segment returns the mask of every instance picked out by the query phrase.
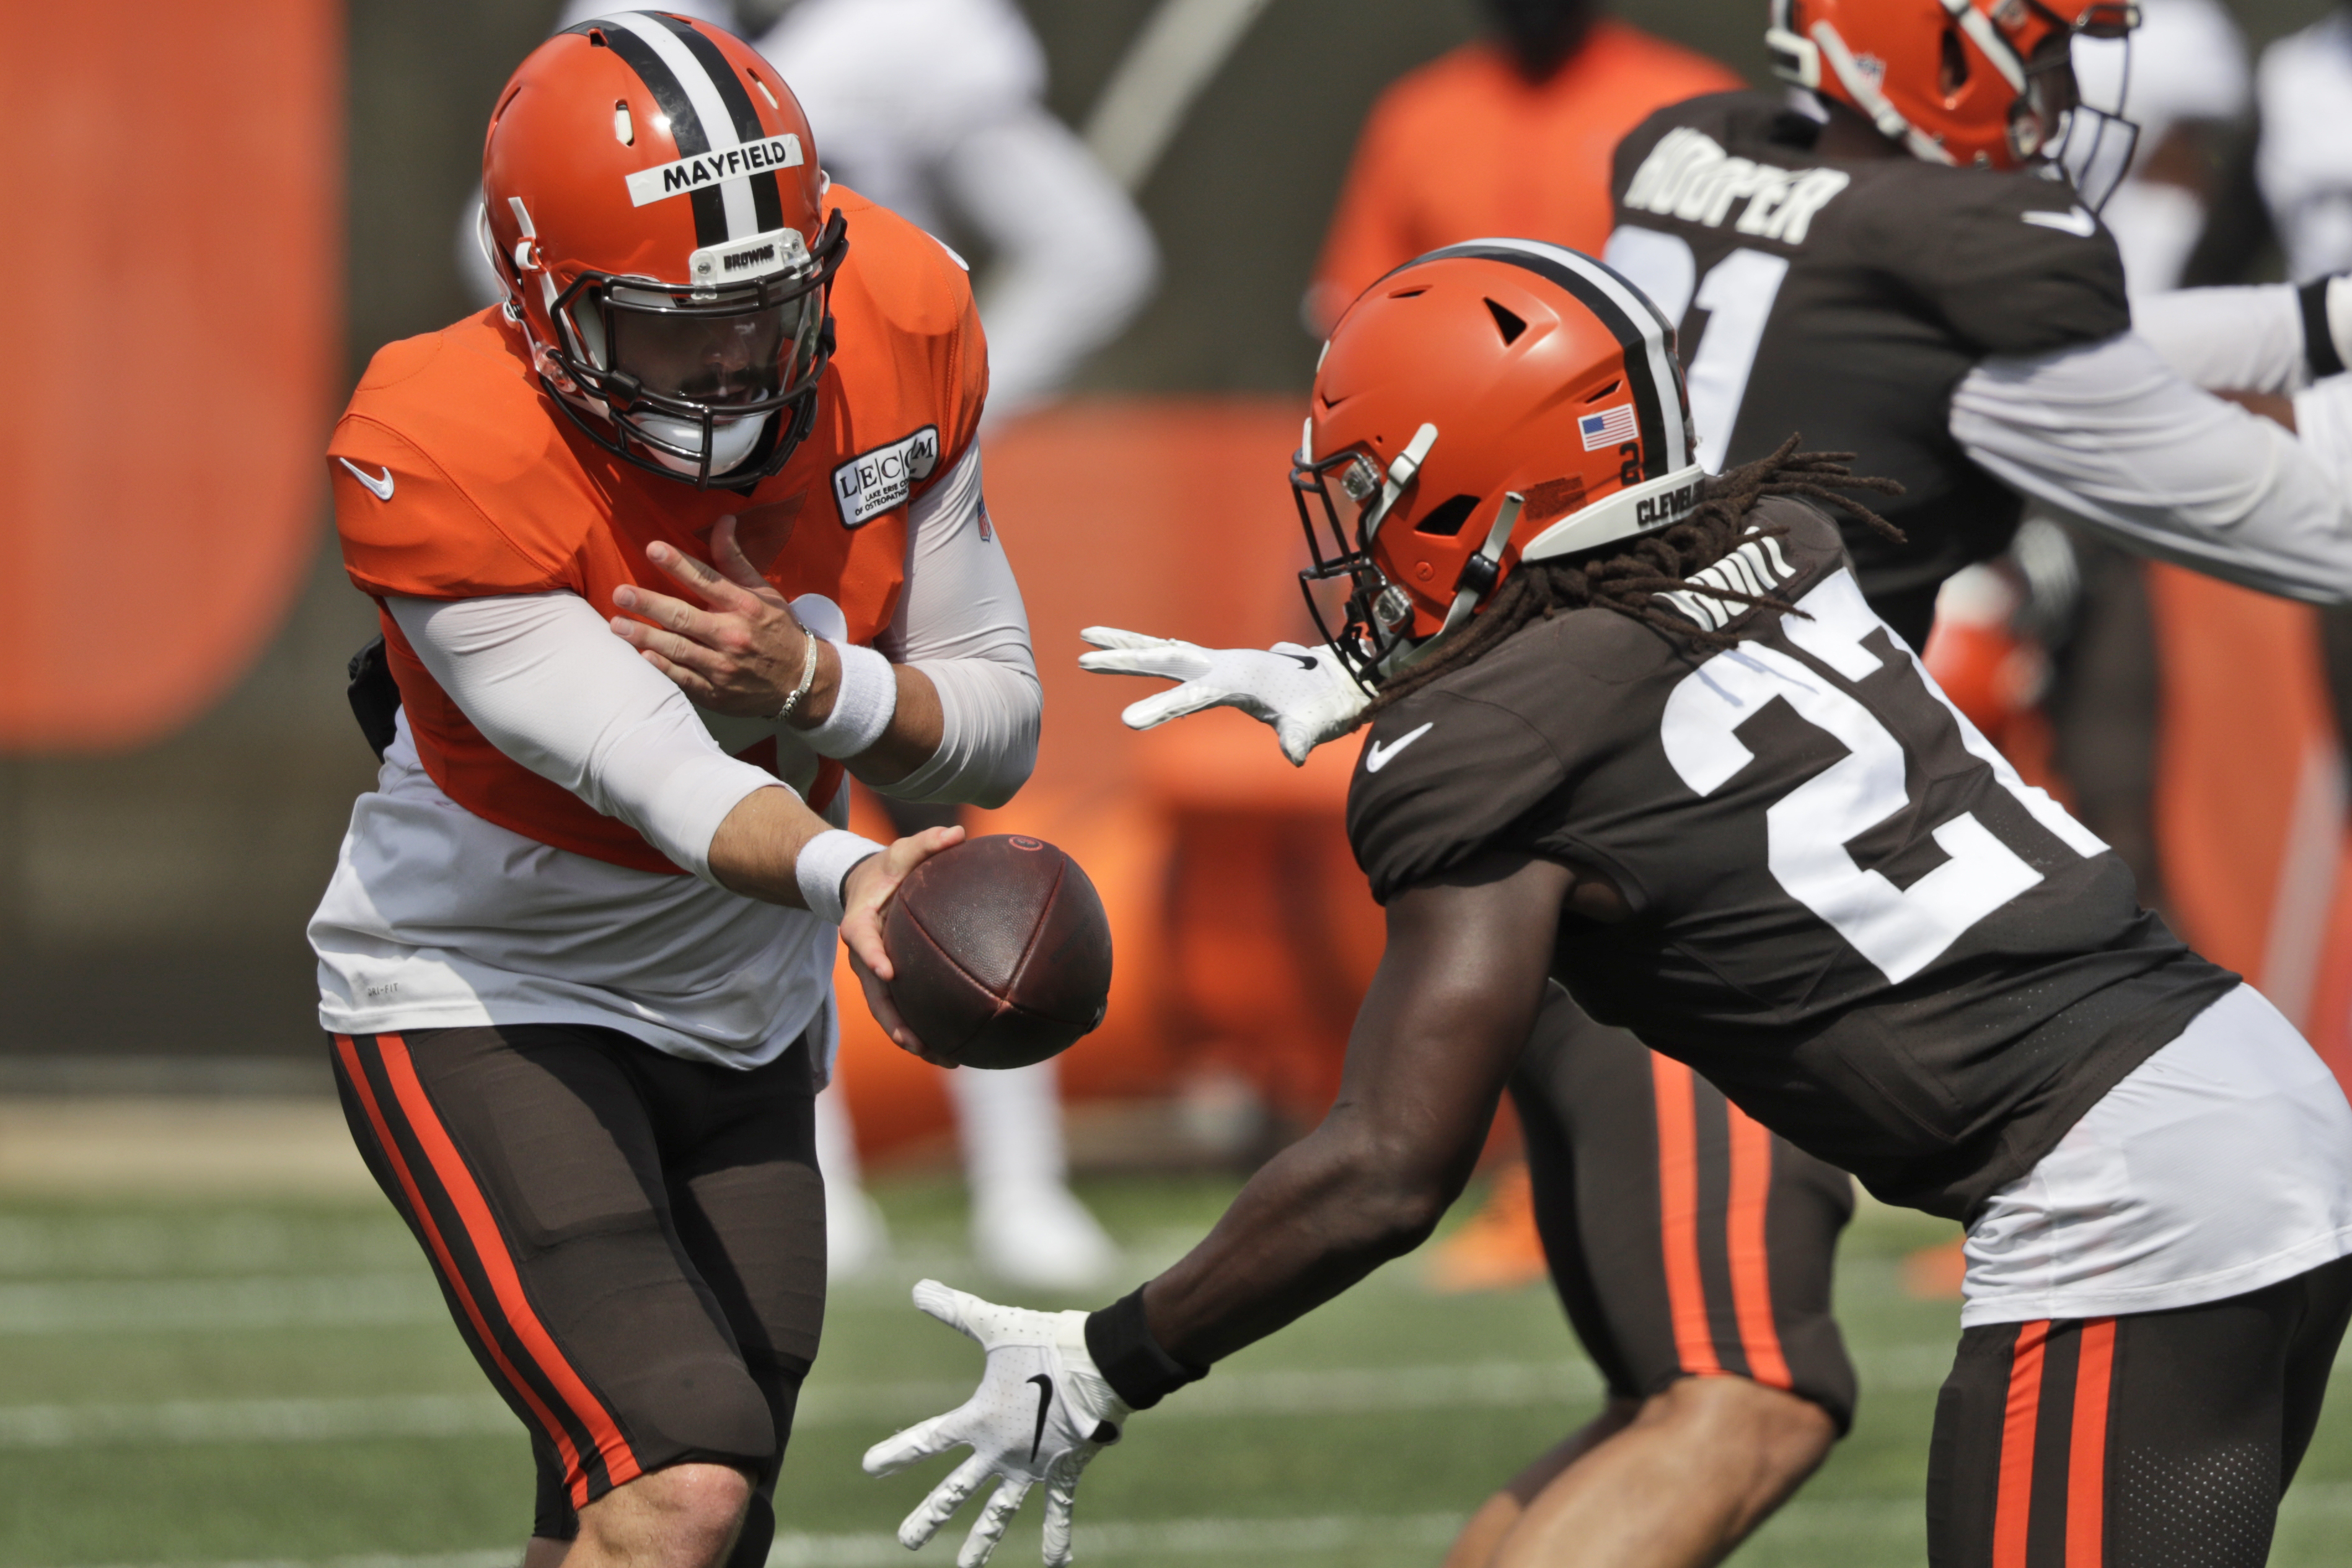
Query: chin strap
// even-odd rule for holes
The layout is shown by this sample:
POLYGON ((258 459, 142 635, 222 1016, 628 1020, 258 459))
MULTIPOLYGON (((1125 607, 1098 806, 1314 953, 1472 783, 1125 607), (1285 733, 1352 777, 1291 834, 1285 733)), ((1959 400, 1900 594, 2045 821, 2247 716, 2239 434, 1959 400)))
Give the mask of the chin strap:
POLYGON ((1367 518, 1363 531, 1363 546, 1368 549, 1385 518, 1426 459, 1440 434, 1436 426, 1425 423, 1421 425, 1405 448, 1390 465, 1380 499, 1367 518))
POLYGON ((1479 603, 1493 588, 1500 576, 1500 562, 1526 502, 1521 492, 1507 491, 1481 549, 1465 562, 1457 579, 1455 595, 1438 636, 1443 636, 1467 621, 1479 603))

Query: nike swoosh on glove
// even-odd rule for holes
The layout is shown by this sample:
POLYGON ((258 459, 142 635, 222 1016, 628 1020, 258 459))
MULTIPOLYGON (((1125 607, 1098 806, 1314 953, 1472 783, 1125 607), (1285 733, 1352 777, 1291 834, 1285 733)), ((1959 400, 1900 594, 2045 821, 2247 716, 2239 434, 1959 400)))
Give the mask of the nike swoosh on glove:
POLYGON ((1071 1561, 1072 1507, 1080 1472, 1104 1447, 1118 1440, 1130 1411, 1099 1374, 1085 1344, 1086 1311, 1049 1313, 998 1305, 925 1279, 913 1289, 914 1305, 980 1343, 987 1356, 980 1387, 965 1404, 875 1445, 864 1457, 863 1468, 877 1478, 961 1446, 974 1453, 948 1476, 901 1524, 897 1538, 909 1551, 919 1549, 981 1486, 994 1477, 1000 1483, 977 1519, 957 1559, 958 1568, 977 1568, 987 1562, 1031 1489, 1042 1480, 1046 1489, 1042 1558, 1048 1568, 1060 1568, 1071 1561))
POLYGON ((1083 629, 1081 638, 1102 651, 1081 655, 1080 666, 1093 672, 1160 677, 1182 683, 1173 689, 1129 706, 1120 716, 1129 727, 1141 731, 1213 706, 1230 706, 1273 727, 1283 753, 1294 765, 1302 765, 1315 747, 1351 731, 1370 697, 1328 648, 1310 648, 1284 641, 1268 649, 1209 649, 1187 642, 1098 626, 1083 629))

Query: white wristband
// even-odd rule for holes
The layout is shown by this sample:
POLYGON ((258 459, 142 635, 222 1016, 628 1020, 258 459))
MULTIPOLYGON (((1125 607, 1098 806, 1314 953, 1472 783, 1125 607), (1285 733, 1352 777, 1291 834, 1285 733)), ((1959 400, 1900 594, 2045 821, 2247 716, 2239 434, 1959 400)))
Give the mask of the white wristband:
POLYGON ((884 847, 846 830, 830 829, 804 843, 795 861, 795 879, 806 907, 830 924, 840 925, 845 914, 843 887, 846 876, 856 865, 882 851, 884 847))
POLYGON ((873 648, 833 641, 841 665, 840 680, 832 710, 822 723, 798 734, 803 743, 821 756, 839 760, 857 756, 872 747, 887 730, 894 715, 898 689, 894 665, 873 648))

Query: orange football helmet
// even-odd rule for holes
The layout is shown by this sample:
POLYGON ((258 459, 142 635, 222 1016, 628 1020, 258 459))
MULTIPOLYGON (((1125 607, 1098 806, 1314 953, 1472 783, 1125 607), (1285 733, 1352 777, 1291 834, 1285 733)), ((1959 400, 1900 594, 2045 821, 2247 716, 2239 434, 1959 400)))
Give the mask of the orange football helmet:
POLYGON ((1779 76, 1858 110, 1919 159, 1937 163, 2012 169, 2057 155, 2063 142, 2069 166, 2112 165, 2112 153, 2072 145, 2123 137, 2121 166, 2126 166, 2137 129, 2118 112, 2084 106, 2076 90, 2070 57, 2074 38, 2125 39, 2139 22, 2139 5, 2110 0, 1773 0, 1767 43, 1779 76))
POLYGON ((1577 554, 1671 526, 1696 507, 1703 482, 1673 330, 1642 292, 1601 262, 1565 247, 1523 239, 1483 239, 1436 250, 1387 275, 1341 315, 1319 363, 1291 483, 1314 563, 1300 578, 1325 639, 1366 685, 1401 668, 1475 613, 1519 562, 1577 554), (1344 605, 1326 606, 1327 584, 1345 584, 1344 605))
POLYGON ((506 311, 528 334, 536 368, 566 415, 600 445, 634 464, 704 487, 749 485, 779 470, 813 423, 818 384, 831 347, 825 297, 846 247, 842 217, 822 220, 823 179, 805 115, 779 75, 748 46, 725 32, 682 16, 638 10, 596 18, 556 35, 526 58, 499 96, 483 154, 484 246, 509 289, 506 311))

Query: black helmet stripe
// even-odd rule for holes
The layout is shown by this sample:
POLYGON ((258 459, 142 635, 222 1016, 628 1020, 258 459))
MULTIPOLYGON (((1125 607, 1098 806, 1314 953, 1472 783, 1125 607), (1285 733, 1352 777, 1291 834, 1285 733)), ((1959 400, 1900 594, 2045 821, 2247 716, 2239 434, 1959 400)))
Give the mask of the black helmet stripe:
POLYGON ((1524 239, 1489 238, 1442 248, 1419 258, 1421 262, 1459 258, 1494 260, 1526 268, 1566 289, 1600 320, 1622 347, 1644 459, 1643 479, 1656 479, 1688 466, 1695 458, 1688 447, 1677 387, 1681 372, 1674 355, 1672 330, 1643 293, 1604 264, 1565 247, 1524 239))
MULTIPOLYGON (((617 13, 604 19, 610 26, 628 29, 646 44, 669 69, 693 110, 709 153, 725 153, 742 144, 717 83, 700 59, 672 33, 667 19, 645 11, 617 13)), ((718 182, 726 226, 724 240, 747 239, 761 232, 751 192, 752 178, 747 174, 718 182)))
MULTIPOLYGON (((618 58, 634 71, 654 97, 656 107, 667 119, 679 155, 690 156, 713 150, 702 121, 682 83, 659 54, 617 16, 595 18, 568 30, 578 35, 599 34, 618 58)), ((709 184, 688 193, 694 215, 697 244, 701 247, 724 243, 730 237, 723 195, 720 187, 709 184)))
MULTIPOLYGON (((745 83, 713 39, 682 17, 656 13, 654 16, 677 37, 709 75, 731 121, 739 142, 757 142, 768 136, 745 83)), ((779 185, 785 173, 754 174, 749 179, 759 234, 783 227, 783 204, 779 185)))

